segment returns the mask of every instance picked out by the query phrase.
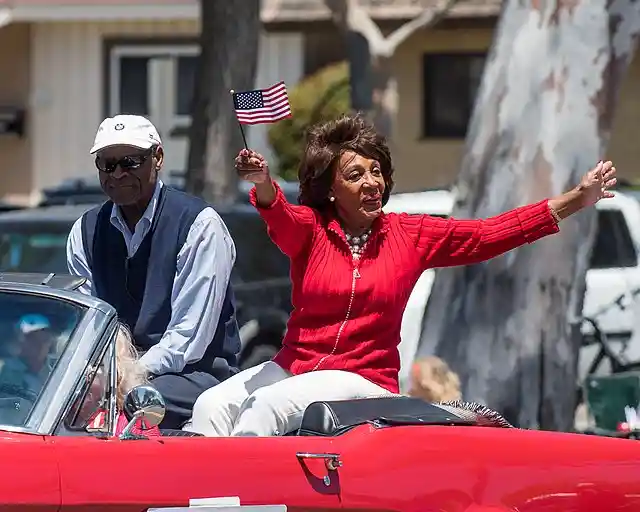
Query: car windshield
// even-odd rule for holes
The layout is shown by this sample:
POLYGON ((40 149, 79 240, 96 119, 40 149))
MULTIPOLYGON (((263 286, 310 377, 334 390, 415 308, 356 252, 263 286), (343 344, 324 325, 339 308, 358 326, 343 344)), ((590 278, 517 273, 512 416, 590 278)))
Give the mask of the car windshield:
POLYGON ((37 295, 7 291, 0 291, 0 379, 0 425, 18 427, 25 426, 36 402, 41 394, 84 313, 84 307, 52 298, 37 295))
POLYGON ((48 226, 44 225, 31 229, 24 227, 17 229, 3 229, 0 235, 0 270, 7 272, 60 273, 67 273, 66 256, 66 241, 70 226, 48 226))

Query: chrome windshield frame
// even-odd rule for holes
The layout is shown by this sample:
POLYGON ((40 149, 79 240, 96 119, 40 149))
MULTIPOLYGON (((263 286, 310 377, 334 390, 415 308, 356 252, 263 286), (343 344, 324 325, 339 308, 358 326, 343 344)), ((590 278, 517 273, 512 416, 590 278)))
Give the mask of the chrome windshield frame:
POLYGON ((92 356, 103 342, 108 342, 107 331, 112 329, 117 319, 115 309, 99 299, 77 292, 57 289, 40 285, 8 283, 0 283, 0 293, 11 293, 37 296, 67 302, 85 309, 85 313, 81 318, 35 404, 24 426, 0 425, 0 430, 43 435, 52 435, 63 413, 67 408, 68 401, 83 375, 92 356))

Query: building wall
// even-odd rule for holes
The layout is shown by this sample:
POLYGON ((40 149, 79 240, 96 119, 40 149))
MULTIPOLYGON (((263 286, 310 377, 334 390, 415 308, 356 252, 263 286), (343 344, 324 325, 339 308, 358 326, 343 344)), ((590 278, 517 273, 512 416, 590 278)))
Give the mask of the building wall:
MULTIPOLYGON (((398 82, 398 122, 394 125, 393 144, 397 171, 396 180, 398 192, 450 185, 456 177, 464 150, 464 139, 423 139, 422 134, 422 117, 423 91, 422 62, 423 55, 428 52, 448 52, 457 51, 466 52, 487 51, 492 41, 492 28, 461 28, 445 30, 427 30, 413 36, 399 48, 395 56, 394 68, 398 82)), ((640 147, 637 134, 640 128, 640 56, 636 56, 622 88, 608 152, 606 156, 614 161, 621 177, 633 180, 640 181, 640 167, 636 164, 640 159, 640 147)))
MULTIPOLYGON (((0 28, 0 49, 6 50, 0 52, 0 107, 25 108, 28 112, 30 73, 29 64, 30 36, 29 24, 15 24, 0 28)), ((31 161, 31 141, 29 135, 32 129, 31 120, 28 116, 26 122, 26 135, 23 139, 15 135, 0 135, 0 196, 11 202, 22 202, 27 198, 31 188, 31 178, 28 171, 31 161)))
MULTIPOLYGON (((33 147, 32 158, 33 181, 32 189, 36 191, 54 185, 67 178, 82 176, 93 176, 95 172, 92 159, 88 154, 95 132, 104 114, 104 85, 103 40, 109 38, 191 37, 197 34, 198 22, 190 20, 171 21, 99 22, 63 22, 34 24, 31 32, 32 120, 30 135, 33 147)), ((262 37, 256 84, 263 87, 283 78, 289 83, 298 81, 302 73, 302 34, 265 34, 262 37)), ((251 143, 258 149, 266 152, 266 128, 260 127, 249 132, 251 143)))

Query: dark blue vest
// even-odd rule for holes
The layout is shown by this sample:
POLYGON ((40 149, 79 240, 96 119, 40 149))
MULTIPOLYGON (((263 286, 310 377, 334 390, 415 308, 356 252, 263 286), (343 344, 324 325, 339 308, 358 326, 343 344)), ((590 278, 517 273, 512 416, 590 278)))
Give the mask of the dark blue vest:
MULTIPOLYGON (((150 231, 145 237, 133 257, 129 258, 122 233, 112 225, 110 219, 113 203, 109 201, 85 213, 82 222, 83 242, 92 277, 95 295, 116 308, 120 320, 128 325, 134 336, 136 347, 142 351, 146 351, 161 339, 169 323, 171 315, 171 296, 178 254, 186 240, 190 227, 200 212, 209 205, 202 200, 163 185, 160 192, 157 207, 150 231)), ((185 373, 194 370, 204 371, 213 375, 221 381, 236 372, 237 356, 241 347, 235 309, 233 292, 229 283, 217 328, 203 358, 185 368, 185 373)))

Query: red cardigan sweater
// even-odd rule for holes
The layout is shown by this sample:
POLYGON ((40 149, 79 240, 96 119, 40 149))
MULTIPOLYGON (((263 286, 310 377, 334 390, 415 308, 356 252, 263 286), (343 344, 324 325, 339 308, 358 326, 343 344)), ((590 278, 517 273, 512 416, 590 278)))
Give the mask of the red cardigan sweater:
POLYGON ((354 261, 342 229, 336 218, 326 218, 312 208, 288 203, 283 193, 276 184, 276 200, 267 208, 257 207, 255 188, 251 191, 250 200, 267 224, 270 237, 291 260, 292 302, 293 308, 281 349, 273 361, 294 374, 320 370, 342 370, 354 372, 392 392, 398 392, 398 376, 400 361, 398 349, 402 316, 412 289, 423 271, 430 268, 471 264, 481 262, 558 231, 546 200, 484 220, 442 219, 425 215, 384 213, 374 222, 368 243, 361 258, 354 261))

